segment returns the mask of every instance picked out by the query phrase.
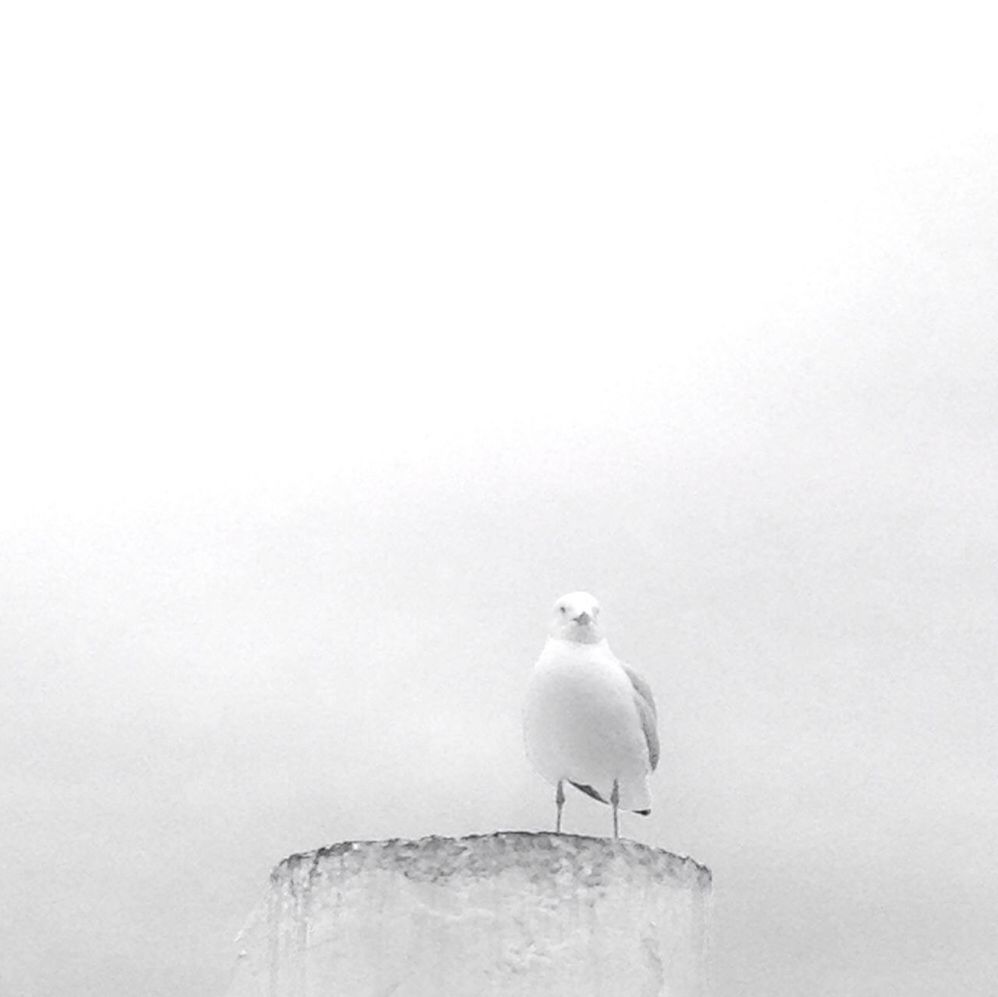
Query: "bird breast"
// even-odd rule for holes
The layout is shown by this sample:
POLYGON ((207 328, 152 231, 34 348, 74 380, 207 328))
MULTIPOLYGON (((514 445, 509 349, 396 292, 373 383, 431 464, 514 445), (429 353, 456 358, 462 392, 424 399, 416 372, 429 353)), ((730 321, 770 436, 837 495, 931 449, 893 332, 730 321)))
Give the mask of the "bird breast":
POLYGON ((562 778, 597 786, 610 786, 615 778, 623 782, 643 777, 649 770, 648 754, 630 680, 605 643, 594 647, 550 640, 536 665, 528 690, 524 720, 527 749, 533 763, 552 783, 562 778))

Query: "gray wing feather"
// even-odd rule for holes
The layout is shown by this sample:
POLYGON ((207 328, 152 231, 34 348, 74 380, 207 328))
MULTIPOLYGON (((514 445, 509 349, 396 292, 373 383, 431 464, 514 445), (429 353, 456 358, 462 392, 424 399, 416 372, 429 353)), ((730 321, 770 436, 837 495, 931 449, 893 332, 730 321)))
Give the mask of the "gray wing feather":
POLYGON ((651 770, 654 771, 658 764, 660 748, 657 730, 657 711, 651 687, 643 677, 634 669, 625 663, 620 662, 633 687, 635 704, 641 723, 647 746, 651 770))

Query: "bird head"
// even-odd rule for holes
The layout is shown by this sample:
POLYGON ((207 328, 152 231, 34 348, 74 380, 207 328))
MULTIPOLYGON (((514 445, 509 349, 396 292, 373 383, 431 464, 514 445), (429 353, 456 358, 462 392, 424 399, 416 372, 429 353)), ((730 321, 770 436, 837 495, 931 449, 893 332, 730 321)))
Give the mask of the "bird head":
POLYGON ((580 643, 592 644, 600 642, 603 638, 603 633, 598 621, 600 608, 596 599, 588 593, 579 591, 564 595, 555 603, 550 633, 552 637, 580 643))

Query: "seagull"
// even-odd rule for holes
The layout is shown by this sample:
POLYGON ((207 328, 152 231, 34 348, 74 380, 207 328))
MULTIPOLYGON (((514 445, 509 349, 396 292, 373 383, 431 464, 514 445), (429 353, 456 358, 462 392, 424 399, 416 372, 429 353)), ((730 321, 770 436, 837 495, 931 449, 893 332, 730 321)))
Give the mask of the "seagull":
POLYGON ((524 730, 527 753, 536 770, 556 787, 556 834, 561 832, 565 782, 613 809, 613 838, 619 838, 619 809, 649 815, 652 802, 647 778, 657 765, 659 756, 656 708, 651 688, 640 674, 613 654, 599 624, 600 605, 588 592, 572 592, 556 601, 548 639, 536 664, 528 686, 524 714, 524 730))

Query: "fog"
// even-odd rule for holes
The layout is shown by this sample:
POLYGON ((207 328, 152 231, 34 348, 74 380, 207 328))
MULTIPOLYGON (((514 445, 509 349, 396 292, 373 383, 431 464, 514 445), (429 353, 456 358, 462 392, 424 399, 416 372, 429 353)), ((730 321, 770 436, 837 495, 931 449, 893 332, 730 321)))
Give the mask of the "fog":
MULTIPOLYGON (((996 972, 997 701, 998 583, 998 174, 990 42, 970 10, 937 22, 902 7, 836 8, 834 23, 775 3, 751 10, 578 5, 286 7, 176 4, 164 11, 43 4, 14 13, 1 41, 13 155, 7 164, 0 507, 0 851, 6 876, 0 915, 0 992, 31 996, 224 994, 232 966, 232 939, 284 855, 340 840, 549 827, 553 792, 527 765, 520 735, 521 698, 556 596, 581 587, 598 595, 612 648, 647 674, 660 704, 663 748, 651 818, 625 817, 624 834, 708 863, 715 875, 715 975, 718 996, 987 994, 996 972)), ((576 793, 566 805, 566 830, 608 834, 608 811, 576 793)))

